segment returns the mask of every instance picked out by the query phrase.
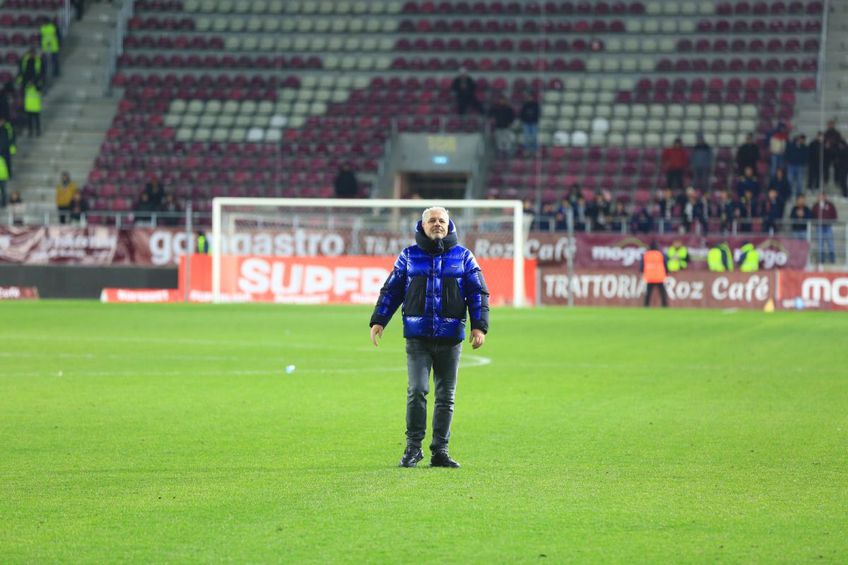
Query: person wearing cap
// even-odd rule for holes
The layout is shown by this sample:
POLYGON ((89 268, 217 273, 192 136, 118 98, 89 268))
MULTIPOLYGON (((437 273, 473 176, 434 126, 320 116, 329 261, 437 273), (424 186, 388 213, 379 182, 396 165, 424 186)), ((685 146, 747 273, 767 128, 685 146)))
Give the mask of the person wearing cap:
POLYGON ((396 310, 402 305, 403 331, 406 342, 408 382, 406 409, 406 448, 400 461, 400 467, 414 467, 423 459, 422 444, 426 432, 427 402, 431 369, 435 388, 430 466, 456 468, 460 466, 448 453, 457 377, 462 346, 465 337, 466 319, 470 320, 472 348, 477 349, 484 344, 489 325, 489 293, 480 268, 472 252, 459 244, 455 225, 443 207, 432 207, 424 210, 415 230, 416 244, 406 248, 401 252, 382 288, 370 320, 370 338, 375 347, 396 310))

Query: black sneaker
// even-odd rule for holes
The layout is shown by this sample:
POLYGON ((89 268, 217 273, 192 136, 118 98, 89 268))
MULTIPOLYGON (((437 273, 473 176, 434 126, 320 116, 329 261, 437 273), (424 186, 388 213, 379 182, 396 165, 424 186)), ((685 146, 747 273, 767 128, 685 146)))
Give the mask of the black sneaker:
POLYGON ((440 467, 459 468, 460 464, 451 458, 446 450, 434 451, 431 457, 431 467, 440 467))
POLYGON ((399 464, 400 467, 416 467, 417 463, 423 459, 423 453, 421 448, 407 447, 405 451, 399 464))

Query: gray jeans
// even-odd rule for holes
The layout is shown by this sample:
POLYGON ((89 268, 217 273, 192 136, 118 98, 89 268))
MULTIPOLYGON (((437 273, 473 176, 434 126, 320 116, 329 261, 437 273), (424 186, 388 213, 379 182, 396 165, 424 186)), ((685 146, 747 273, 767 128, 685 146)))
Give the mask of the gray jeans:
POLYGON ((430 372, 432 368, 435 388, 435 404, 433 418, 433 435, 430 447, 431 451, 446 449, 449 441, 455 393, 462 343, 452 344, 420 339, 407 339, 406 344, 408 375, 408 384, 406 417, 407 429, 407 446, 420 448, 426 432, 427 404, 426 396, 429 391, 430 372))

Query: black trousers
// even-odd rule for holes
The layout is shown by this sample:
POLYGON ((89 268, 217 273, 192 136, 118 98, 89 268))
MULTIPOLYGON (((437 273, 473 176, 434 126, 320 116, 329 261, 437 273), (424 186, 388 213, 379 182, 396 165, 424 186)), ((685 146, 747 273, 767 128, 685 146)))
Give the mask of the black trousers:
POLYGON ((40 112, 26 112, 27 120, 28 133, 31 137, 33 134, 33 130, 35 130, 35 135, 40 137, 41 133, 40 112))
POLYGON ((426 397, 429 391, 430 374, 432 370, 435 389, 435 404, 433 414, 433 430, 430 448, 432 452, 447 449, 449 441, 462 343, 453 344, 423 339, 407 339, 406 344, 408 379, 406 421, 407 428, 406 435, 408 447, 420 448, 426 432, 427 402, 426 397))
POLYGON ((654 288, 658 289, 661 299, 662 307, 667 307, 667 294, 663 283, 647 283, 646 293, 644 301, 644 307, 650 307, 651 296, 654 288))
POLYGON ((465 115, 469 107, 473 109, 480 114, 485 114, 484 110, 479 100, 475 97, 458 97, 457 100, 458 114, 465 115))

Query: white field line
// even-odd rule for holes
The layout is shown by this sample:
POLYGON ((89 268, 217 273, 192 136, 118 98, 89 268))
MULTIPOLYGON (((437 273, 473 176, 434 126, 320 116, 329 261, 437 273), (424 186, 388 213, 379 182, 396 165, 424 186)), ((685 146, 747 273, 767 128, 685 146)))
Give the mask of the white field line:
MULTIPOLYGON (((285 364, 281 362, 280 369, 234 370, 169 370, 159 371, 143 370, 109 371, 92 371, 74 368, 64 371, 13 372, 6 374, 13 377, 78 376, 108 377, 113 376, 169 376, 178 377, 201 376, 259 376, 285 374, 285 364)), ((129 357, 125 355, 68 354, 62 353, 45 354, 41 353, 20 353, 0 352, 0 357, 10 358, 69 359, 106 359, 124 361, 129 357)), ((395 367, 355 368, 296 368, 296 374, 318 374, 325 375, 336 374, 401 372, 406 371, 402 364, 395 367)), ((188 355, 184 356, 157 356, 161 359, 192 361, 238 361, 242 358, 234 357, 206 356, 200 355, 195 356, 188 355)), ((462 356, 460 368, 464 369, 491 365, 492 359, 483 356, 466 354, 462 356)))

